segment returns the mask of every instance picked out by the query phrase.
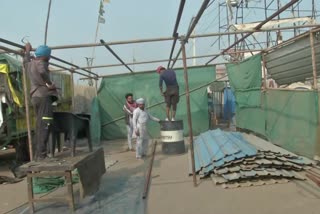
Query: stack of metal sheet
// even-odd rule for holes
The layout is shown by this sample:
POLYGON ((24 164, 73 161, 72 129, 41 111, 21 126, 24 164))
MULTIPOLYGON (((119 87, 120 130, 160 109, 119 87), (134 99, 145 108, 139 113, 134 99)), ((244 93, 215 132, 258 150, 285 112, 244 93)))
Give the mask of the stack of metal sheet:
POLYGON ((243 134, 235 132, 225 132, 218 129, 205 132, 198 136, 194 143, 195 159, 195 163, 196 171, 202 178, 211 176, 215 184, 221 184, 226 188, 232 188, 242 186, 262 185, 267 184, 288 182, 291 179, 305 180, 298 172, 311 167, 313 162, 306 158, 298 156, 272 144, 257 137, 250 135, 243 134))

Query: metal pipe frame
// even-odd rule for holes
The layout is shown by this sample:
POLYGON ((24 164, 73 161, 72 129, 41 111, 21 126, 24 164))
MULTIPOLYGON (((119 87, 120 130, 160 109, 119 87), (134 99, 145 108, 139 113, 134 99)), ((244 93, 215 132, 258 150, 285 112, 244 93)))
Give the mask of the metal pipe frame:
MULTIPOLYGON (((63 66, 50 62, 49 63, 50 65, 61 68, 63 69, 58 71, 65 71, 66 70, 71 72, 72 73, 76 73, 86 77, 89 77, 91 79, 95 79, 99 76, 97 74, 96 77, 92 77, 88 75, 78 72, 73 69, 67 68, 63 66)), ((0 45, 0 49, 6 50, 10 52, 17 54, 15 55, 21 55, 19 56, 23 57, 23 54, 22 53, 15 50, 13 50, 9 48, 1 46, 0 45)), ((53 71, 57 71, 58 70, 51 70, 53 71)))
MULTIPOLYGON (((230 32, 223 32, 213 33, 194 35, 190 35, 189 39, 190 38, 201 38, 210 37, 221 36, 248 33, 267 32, 281 30, 285 30, 301 28, 316 28, 320 27, 320 24, 310 24, 308 25, 304 25, 290 26, 275 28, 269 28, 254 30, 245 30, 230 32)), ((107 42, 106 44, 110 46, 115 45, 125 45, 139 43, 157 42, 168 41, 174 40, 174 37, 164 37, 162 38, 143 39, 135 40, 127 40, 111 42, 107 42)), ((86 48, 95 47, 99 46, 103 46, 103 44, 99 43, 89 43, 87 44, 79 44, 69 45, 55 46, 51 46, 49 47, 53 50, 65 49, 86 48)), ((0 42, 15 46, 19 48, 23 48, 25 47, 1 38, 0 37, 0 42)), ((5 52, 0 52, 0 54, 5 53, 11 53, 7 51, 5 52)), ((33 51, 36 49, 32 49, 33 51)), ((20 50, 16 50, 14 51, 18 51, 20 50)), ((77 67, 75 66, 73 65, 73 67, 77 67)))
POLYGON ((116 57, 122 64, 123 65, 132 73, 133 73, 133 70, 129 67, 128 66, 114 51, 106 44, 104 40, 101 39, 100 42, 110 51, 112 55, 116 57))
MULTIPOLYGON (((194 29, 201 17, 203 13, 207 7, 210 1, 211 0, 204 0, 195 18, 186 35, 187 36, 180 37, 180 41, 182 38, 186 41, 184 42, 187 43, 190 36, 194 29)), ((182 48, 181 46, 176 57, 174 60, 172 65, 171 68, 173 68, 178 58, 179 57, 182 50, 182 48)))
MULTIPOLYGON (((25 48, 24 46, 10 41, 8 40, 6 40, 2 38, 0 38, 0 42, 10 45, 23 49, 25 48)), ((79 68, 79 66, 73 64, 59 58, 54 56, 51 56, 51 58, 61 62, 77 68, 79 68)), ((87 70, 81 69, 96 76, 98 76, 98 75, 87 70)), ((20 53, 18 52, 21 50, 18 50, 14 51, 9 51, 14 53, 16 52, 20 53)), ((34 48, 33 50, 35 50, 34 48)))
POLYGON ((195 169, 194 150, 193 142, 193 138, 192 121, 191 116, 190 97, 189 88, 188 77, 187 64, 185 46, 185 42, 188 40, 184 39, 181 42, 182 55, 183 59, 184 75, 185 87, 186 97, 187 113, 188 119, 189 133, 189 137, 191 153, 192 166, 193 182, 195 188, 197 185, 197 181, 195 169))
MULTIPOLYGON (((80 69, 86 69, 99 68, 114 67, 121 66, 124 64, 110 64, 106 65, 103 65, 89 66, 77 68, 80 69)), ((166 62, 169 60, 167 59, 161 59, 163 60, 159 60, 145 61, 139 62, 127 63, 127 65, 147 64, 166 62)), ((229 52, 229 54, 243 53, 250 52, 257 52, 264 51, 264 49, 257 49, 253 50, 241 50, 234 52, 229 52)), ((211 57, 216 56, 221 54, 219 53, 215 54, 203 55, 198 56, 186 57, 186 59, 190 59, 201 58, 211 57)), ((58 69, 56 70, 51 70, 54 71, 65 71, 62 69, 58 69)), ((177 59, 180 60, 182 60, 182 58, 177 59)), ((75 70, 77 70, 76 68, 75 70)))
POLYGON ((171 67, 170 66, 171 61, 174 49, 175 49, 176 42, 178 38, 178 34, 177 31, 181 18, 185 3, 185 0, 181 0, 180 3, 180 4, 177 16, 175 25, 172 36, 175 38, 173 42, 173 43, 170 54, 168 63, 167 68, 171 67))
MULTIPOLYGON (((262 22, 255 27, 254 26, 254 30, 258 30, 261 29, 262 26, 284 11, 295 3, 299 1, 300 0, 292 0, 280 9, 274 13, 262 22)), ((227 48, 225 49, 221 52, 222 54, 226 52, 232 48, 236 45, 244 40, 248 37, 254 33, 247 33, 247 34, 235 42, 227 48)), ((218 58, 218 55, 207 62, 206 65, 208 64, 217 58, 218 58)))

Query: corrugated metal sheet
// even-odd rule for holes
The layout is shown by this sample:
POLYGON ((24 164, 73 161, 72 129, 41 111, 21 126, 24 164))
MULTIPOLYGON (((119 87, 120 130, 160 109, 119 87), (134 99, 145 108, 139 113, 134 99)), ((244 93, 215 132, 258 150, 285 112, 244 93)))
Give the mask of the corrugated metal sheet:
POLYGON ((196 170, 202 178, 210 175, 215 184, 223 184, 223 188, 233 188, 243 186, 251 186, 278 183, 282 178, 305 180, 306 178, 300 174, 306 167, 312 167, 313 162, 305 158, 298 156, 257 137, 250 135, 233 132, 224 132, 218 129, 213 131, 208 131, 202 134, 194 142, 196 170))
MULTIPOLYGON (((311 78, 313 75, 312 62, 310 42, 310 36, 306 36, 295 41, 285 46, 267 53, 265 58, 266 62, 267 71, 276 82, 281 85, 285 84, 289 84, 294 82, 303 81, 307 78, 311 78)), ((317 70, 320 69, 320 36, 314 36, 317 70)))
POLYGON ((198 136, 194 143, 195 159, 195 167, 197 172, 203 169, 206 169, 203 171, 208 172, 222 165, 231 161, 239 159, 256 155, 257 151, 254 147, 240 137, 235 135, 231 133, 224 132, 219 129, 205 132, 198 136))

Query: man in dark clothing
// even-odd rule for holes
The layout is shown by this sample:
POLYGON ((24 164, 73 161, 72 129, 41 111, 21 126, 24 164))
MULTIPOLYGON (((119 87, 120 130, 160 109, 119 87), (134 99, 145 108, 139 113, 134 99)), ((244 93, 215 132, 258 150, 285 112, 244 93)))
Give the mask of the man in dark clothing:
POLYGON ((137 106, 136 102, 133 99, 133 95, 132 93, 127 93, 126 96, 125 94, 126 102, 123 107, 123 110, 125 114, 125 119, 127 130, 128 149, 128 150, 133 151, 134 151, 132 146, 133 130, 133 124, 132 120, 133 116, 133 112, 137 106))
POLYGON ((174 70, 170 69, 165 69, 164 67, 160 66, 157 69, 157 71, 160 75, 159 81, 159 85, 161 94, 165 97, 166 107, 166 117, 167 115, 166 121, 175 121, 175 119, 177 104, 179 101, 179 86, 176 79, 176 75, 174 70), (167 91, 163 92, 163 82, 165 82, 166 86, 166 90, 167 91), (170 111, 172 105, 172 109, 171 116, 170 118, 170 111))
POLYGON ((41 160, 47 157, 47 143, 50 132, 50 124, 52 123, 53 117, 52 102, 56 100, 57 94, 56 87, 54 83, 50 79, 48 67, 51 54, 51 49, 46 46, 40 46, 36 49, 35 54, 36 57, 31 61, 30 52, 32 48, 30 43, 26 43, 25 48, 24 64, 28 76, 30 81, 31 89, 30 91, 31 101, 34 107, 36 118, 36 128, 35 132, 36 142, 36 147, 35 160, 41 160))

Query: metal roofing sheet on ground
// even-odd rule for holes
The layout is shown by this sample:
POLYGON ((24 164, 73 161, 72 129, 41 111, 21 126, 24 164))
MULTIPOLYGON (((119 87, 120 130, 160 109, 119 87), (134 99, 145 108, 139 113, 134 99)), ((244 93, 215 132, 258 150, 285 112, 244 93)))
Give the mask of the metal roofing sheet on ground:
POLYGON ((195 159, 195 164, 197 173, 204 168, 211 170, 228 162, 246 157, 253 156, 257 154, 257 150, 251 145, 242 138, 231 133, 224 132, 219 129, 215 130, 211 130, 203 133, 197 137, 194 143, 195 159))
POLYGON ((220 130, 216 130, 203 133, 196 139, 194 147, 196 151, 195 154, 196 168, 202 178, 211 174, 211 178, 215 184, 223 184, 223 188, 232 188, 244 186, 251 186, 278 183, 282 180, 289 179, 296 179, 303 180, 307 178, 297 172, 303 171, 307 167, 312 167, 313 162, 306 158, 298 156, 259 138, 254 136, 232 132, 224 132, 220 130))
MULTIPOLYGON (((307 37, 300 38, 293 42, 278 49, 276 49, 266 54, 265 58, 266 62, 267 71, 276 82, 281 85, 288 84, 300 81, 305 81, 306 78, 311 78, 313 75, 312 61, 310 41, 310 35, 306 36, 307 37)), ((320 36, 314 34, 314 46, 316 57, 316 65, 318 71, 320 68, 320 36)))

